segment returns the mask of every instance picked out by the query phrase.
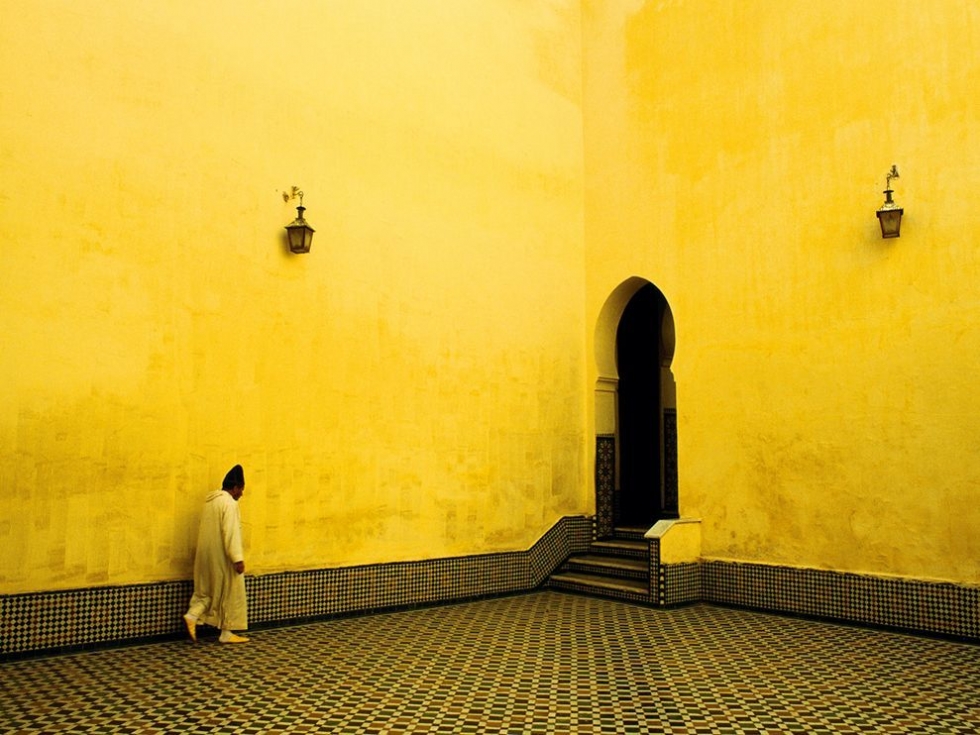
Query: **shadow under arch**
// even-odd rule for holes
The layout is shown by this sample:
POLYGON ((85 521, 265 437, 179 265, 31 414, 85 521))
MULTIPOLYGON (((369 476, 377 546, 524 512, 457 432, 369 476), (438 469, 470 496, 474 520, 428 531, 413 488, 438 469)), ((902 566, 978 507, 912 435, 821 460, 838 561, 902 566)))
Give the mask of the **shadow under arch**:
POLYGON ((597 318, 594 341, 597 378, 595 389, 596 479, 596 505, 597 533, 601 538, 611 536, 616 527, 646 528, 661 519, 678 517, 676 386, 671 369, 676 343, 673 314, 665 296, 651 281, 633 275, 618 285, 606 299, 597 318))

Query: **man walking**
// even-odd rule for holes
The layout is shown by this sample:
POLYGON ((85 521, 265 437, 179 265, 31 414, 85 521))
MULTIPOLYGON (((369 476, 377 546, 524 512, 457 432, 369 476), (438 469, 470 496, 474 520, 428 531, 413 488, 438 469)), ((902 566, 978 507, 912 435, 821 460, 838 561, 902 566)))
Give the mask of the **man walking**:
POLYGON ((245 569, 238 501, 244 493, 245 485, 243 468, 236 464, 225 476, 221 490, 212 491, 206 498, 200 526, 194 565, 194 591, 184 621, 191 640, 197 641, 197 624, 203 623, 220 628, 219 643, 245 643, 249 638, 236 635, 233 630, 247 630, 247 609, 244 576, 245 569))

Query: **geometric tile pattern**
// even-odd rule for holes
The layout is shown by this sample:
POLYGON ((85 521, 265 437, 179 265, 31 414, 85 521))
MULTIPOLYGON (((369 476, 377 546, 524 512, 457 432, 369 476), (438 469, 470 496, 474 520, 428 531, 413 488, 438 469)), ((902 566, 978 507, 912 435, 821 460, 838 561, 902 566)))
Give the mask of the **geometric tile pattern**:
MULTIPOLYGON (((527 551, 501 553, 252 576, 245 577, 251 627, 314 620, 332 616, 377 611, 527 591, 538 587, 571 553, 587 549, 593 535, 592 518, 583 516, 563 517, 527 551)), ((190 581, 158 583, 0 596, 0 660, 47 651, 64 652, 116 642, 151 639, 178 633, 183 629, 182 617, 193 589, 190 581)))
POLYGON ((0 654, 37 650, 65 650, 81 644, 97 645, 122 640, 137 640, 173 633, 175 610, 185 609, 192 590, 191 582, 172 582, 0 596, 0 654))
POLYGON ((529 583, 523 590, 533 589, 543 584, 559 565, 572 554, 587 550, 595 536, 594 519, 588 516, 565 516, 527 552, 531 575, 529 583))
POLYGON ((326 621, 254 632, 248 645, 222 646, 211 635, 195 645, 183 640, 0 664, 0 728, 3 732, 194 733, 616 733, 676 732, 702 735, 778 733, 842 734, 857 733, 980 733, 980 646, 697 604, 672 610, 547 591, 466 603, 326 621))
POLYGON ((662 606, 671 606, 687 604, 702 600, 701 577, 701 567, 699 562, 686 562, 684 563, 664 564, 660 565, 659 572, 660 593, 659 601, 662 606))
POLYGON ((614 500, 615 496, 615 436, 609 435, 601 435, 596 437, 596 464, 595 468, 596 512, 595 521, 597 538, 605 538, 613 535, 615 518, 614 500))
POLYGON ((666 592, 664 574, 664 567, 661 563, 660 538, 656 537, 649 539, 649 579, 651 603, 663 607, 668 605, 666 598, 666 592))
POLYGON ((692 562, 665 564, 660 562, 660 538, 650 538, 650 562, 651 602, 662 607, 670 607, 702 601, 701 578, 701 562, 692 562))
POLYGON ((677 413, 675 408, 665 408, 663 410, 663 471, 664 493, 664 518, 678 518, 678 462, 677 413))
MULTIPOLYGON (((650 542, 649 593, 633 600, 667 608, 701 600, 732 606, 794 614, 980 641, 980 587, 835 572, 709 560, 679 564, 660 564, 658 542, 650 542)), ((352 614, 420 606, 522 592, 538 588, 573 553, 586 553, 596 532, 592 517, 576 516, 561 518, 532 548, 526 551, 245 577, 252 629, 352 614)), ((179 634, 192 583, 183 581, 0 596, 0 661, 49 652, 65 652, 125 642, 152 640, 179 634)))
POLYGON ((897 579, 823 570, 704 560, 700 563, 702 600, 755 609, 770 610, 902 630, 907 630, 980 640, 980 587, 904 579, 897 579))

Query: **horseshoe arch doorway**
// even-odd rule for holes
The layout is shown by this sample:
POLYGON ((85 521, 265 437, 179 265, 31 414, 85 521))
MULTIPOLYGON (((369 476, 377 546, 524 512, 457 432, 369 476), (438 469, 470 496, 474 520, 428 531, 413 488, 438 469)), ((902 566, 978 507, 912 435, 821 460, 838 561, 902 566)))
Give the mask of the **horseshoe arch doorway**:
POLYGON ((657 520, 678 517, 676 388, 671 368, 675 345, 674 320, 667 298, 654 284, 644 278, 632 277, 618 286, 606 300, 596 326, 595 347, 598 372, 595 394, 596 408, 596 502, 597 532, 600 537, 612 536, 615 528, 650 528, 657 520))

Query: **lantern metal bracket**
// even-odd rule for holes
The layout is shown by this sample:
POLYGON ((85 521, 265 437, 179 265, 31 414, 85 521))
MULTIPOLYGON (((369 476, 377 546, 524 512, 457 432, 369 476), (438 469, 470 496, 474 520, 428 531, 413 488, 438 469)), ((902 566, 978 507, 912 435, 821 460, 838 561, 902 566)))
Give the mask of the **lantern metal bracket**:
POLYGON ((885 201, 876 213, 880 223, 882 235, 884 239, 900 237, 901 220, 904 210, 895 203, 892 198, 893 190, 891 186, 891 180, 899 177, 897 165, 893 164, 886 177, 885 201))
POLYGON ((306 253, 310 251, 314 230, 304 218, 305 207, 303 203, 304 192, 294 185, 289 193, 282 191, 283 201, 299 198, 299 206, 297 206, 297 216, 293 222, 285 226, 290 251, 294 253, 306 253))

